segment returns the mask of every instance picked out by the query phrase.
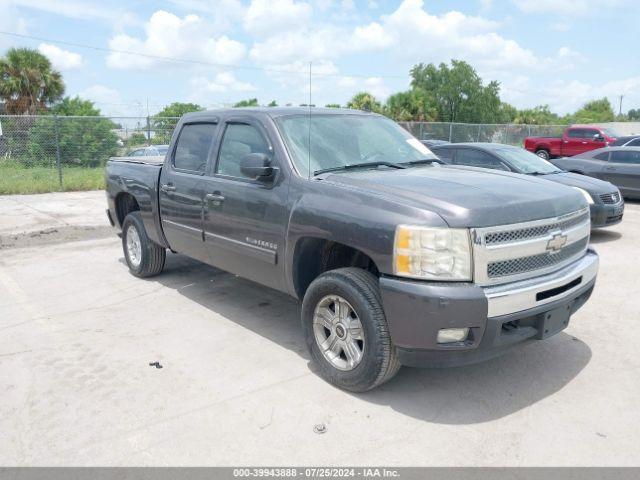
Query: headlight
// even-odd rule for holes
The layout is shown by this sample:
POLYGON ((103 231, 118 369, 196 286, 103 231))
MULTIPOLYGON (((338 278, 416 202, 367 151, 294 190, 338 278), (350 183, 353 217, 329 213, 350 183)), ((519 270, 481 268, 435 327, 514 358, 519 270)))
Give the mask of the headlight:
POLYGON ((581 192, 581 193, 587 201, 589 205, 595 204, 594 203, 593 199, 591 196, 587 191, 581 188, 577 187, 572 187, 581 192))
POLYGON ((470 236, 468 229, 435 228, 401 225, 396 228, 394 252, 394 273, 399 276, 436 280, 472 281, 470 236))

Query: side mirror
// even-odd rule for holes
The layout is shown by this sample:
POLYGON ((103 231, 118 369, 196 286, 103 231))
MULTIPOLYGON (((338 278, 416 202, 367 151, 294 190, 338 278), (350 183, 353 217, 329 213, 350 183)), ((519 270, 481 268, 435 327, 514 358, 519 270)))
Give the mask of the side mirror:
POLYGON ((597 133, 593 136, 594 141, 604 141, 604 137, 601 134, 597 133))
POLYGON ((271 165, 272 162, 270 157, 263 153, 250 153, 242 158, 240 164, 240 169, 242 173, 248 177, 260 180, 267 180, 273 175, 274 169, 271 165))

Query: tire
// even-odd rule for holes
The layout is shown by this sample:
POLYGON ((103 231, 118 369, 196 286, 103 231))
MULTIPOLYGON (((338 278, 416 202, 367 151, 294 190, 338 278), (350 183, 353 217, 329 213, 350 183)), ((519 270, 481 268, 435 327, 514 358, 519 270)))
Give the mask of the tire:
MULTIPOLYGON (((357 268, 343 268, 324 273, 312 282, 304 295, 301 317, 303 332, 312 360, 322 378, 340 388, 354 392, 363 392, 375 388, 389 380, 396 374, 400 367, 394 346, 391 340, 380 294, 377 277, 367 271, 357 268), (341 304, 342 299, 353 312, 346 320, 337 313, 335 303, 341 304), (354 357, 346 354, 353 351, 354 340, 356 345, 361 345, 360 360, 356 363, 348 363, 354 357), (338 346, 334 349, 322 348, 322 340, 331 343, 331 335, 338 346), (341 341, 340 336, 346 329, 345 337, 341 341), (340 342, 345 345, 345 350, 339 347, 340 342), (340 329, 340 324, 349 327, 340 329), (327 323, 327 316, 333 319, 327 323), (359 322, 360 334, 357 334, 359 322), (335 354, 341 349, 340 355, 335 354)), ((344 304, 341 308, 344 313, 344 304)))
POLYGON ((144 227, 140 213, 136 211, 128 214, 125 219, 122 226, 122 243, 125 259, 130 271, 134 276, 142 278, 149 277, 159 274, 163 269, 166 257, 166 249, 158 245, 150 240, 144 227), (138 247, 128 248, 129 242, 134 244, 138 243, 138 247))
POLYGON ((538 156, 546 160, 548 160, 550 159, 550 155, 548 151, 544 149, 540 149, 535 152, 535 154, 538 156))

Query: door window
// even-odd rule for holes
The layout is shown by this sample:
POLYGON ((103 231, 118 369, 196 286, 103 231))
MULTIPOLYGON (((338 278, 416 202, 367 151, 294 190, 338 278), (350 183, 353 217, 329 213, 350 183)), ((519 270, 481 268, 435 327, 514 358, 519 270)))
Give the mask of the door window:
POLYGON ((456 156, 456 164, 472 166, 476 167, 489 168, 503 170, 507 170, 503 163, 498 159, 484 152, 473 149, 458 149, 456 156))
POLYGON ((569 129, 568 132, 568 136, 571 138, 583 138, 585 137, 585 133, 584 129, 574 128, 576 129, 569 129))
POLYGON ((626 146, 640 146, 640 138, 636 138, 636 139, 630 141, 626 146))
POLYGON ((633 151, 628 150, 626 151, 617 151, 611 152, 611 161, 616 163, 631 164, 640 164, 640 151, 633 151))
POLYGON ((249 177, 242 173, 240 169, 240 161, 247 155, 251 153, 261 153, 271 156, 271 149, 264 137, 254 126, 247 124, 229 124, 226 129, 224 135, 220 148, 216 173, 226 176, 238 178, 255 180, 253 177, 249 177))
POLYGON ((595 158, 602 161, 608 161, 609 153, 610 152, 603 152, 594 156, 594 158, 595 158))
POLYGON ((217 124, 203 123, 201 124, 188 124, 184 125, 180 133, 177 144, 173 162, 174 167, 177 169, 200 173, 204 173, 214 137, 217 124))
POLYGON ((591 139, 589 140, 594 140, 594 138, 596 135, 601 136, 601 134, 598 130, 592 129, 585 129, 584 132, 584 138, 591 139))

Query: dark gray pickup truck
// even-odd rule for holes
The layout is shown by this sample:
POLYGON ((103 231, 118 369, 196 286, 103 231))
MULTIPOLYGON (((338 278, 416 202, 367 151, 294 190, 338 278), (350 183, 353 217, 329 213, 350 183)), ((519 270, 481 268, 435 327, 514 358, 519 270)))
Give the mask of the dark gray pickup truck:
POLYGON ((589 207, 577 190, 532 177, 471 167, 445 166, 424 146, 395 123, 379 115, 347 110, 271 108, 267 109, 235 109, 187 114, 177 125, 166 158, 112 158, 107 165, 108 217, 122 232, 124 256, 132 274, 143 277, 161 273, 167 248, 302 299, 301 323, 312 358, 323 378, 347 390, 366 391, 390 379, 401 366, 452 366, 478 362, 534 339, 542 340, 566 328, 571 315, 587 301, 594 287, 598 266, 598 255, 588 247, 590 231, 589 207))

